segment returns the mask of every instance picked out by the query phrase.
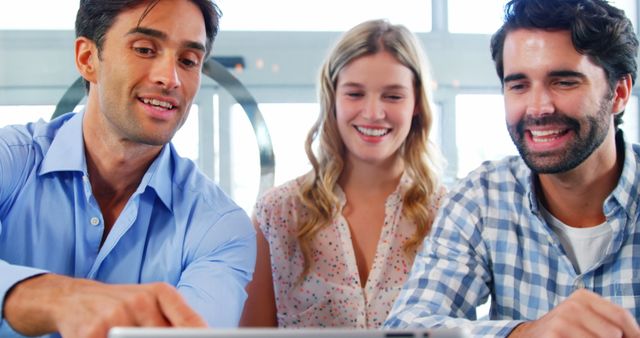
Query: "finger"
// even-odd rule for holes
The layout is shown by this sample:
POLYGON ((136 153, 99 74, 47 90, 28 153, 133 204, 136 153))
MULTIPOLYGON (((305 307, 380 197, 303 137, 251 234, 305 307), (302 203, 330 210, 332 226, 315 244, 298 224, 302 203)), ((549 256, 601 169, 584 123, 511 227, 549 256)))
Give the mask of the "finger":
POLYGON ((184 327, 206 327, 207 325, 203 318, 199 315, 186 303, 184 299, 174 287, 162 283, 152 284, 156 291, 161 310, 171 326, 184 327))
POLYGON ((126 298, 126 308, 129 313, 130 318, 134 318, 135 326, 150 327, 166 327, 170 326, 170 322, 165 316, 158 300, 157 294, 152 289, 146 288, 142 289, 136 288, 134 292, 126 298))

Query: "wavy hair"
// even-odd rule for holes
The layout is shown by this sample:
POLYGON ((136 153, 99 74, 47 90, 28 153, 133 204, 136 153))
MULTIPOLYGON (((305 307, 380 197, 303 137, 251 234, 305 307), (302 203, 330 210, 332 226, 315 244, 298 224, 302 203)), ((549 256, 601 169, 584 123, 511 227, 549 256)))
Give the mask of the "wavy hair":
POLYGON ((345 33, 330 52, 321 68, 318 92, 320 104, 320 114, 307 136, 305 144, 306 155, 314 168, 302 178, 299 198, 306 210, 305 215, 301 215, 301 222, 297 232, 297 237, 304 259, 304 266, 299 282, 307 275, 311 267, 312 240, 319 231, 330 224, 339 210, 339 201, 334 191, 344 167, 345 146, 339 133, 336 118, 336 87, 340 71, 354 59, 384 51, 388 52, 413 73, 417 112, 412 119, 410 130, 401 150, 402 157, 405 163, 405 173, 412 179, 412 183, 403 196, 403 215, 415 223, 416 227, 414 234, 404 245, 405 253, 412 256, 416 253, 417 248, 430 229, 434 218, 434 210, 430 207, 436 194, 440 188, 439 173, 440 155, 428 139, 433 120, 428 94, 430 83, 425 58, 416 37, 403 25, 393 25, 384 20, 374 20, 361 23, 345 33), (313 144, 318 141, 316 152, 313 144))

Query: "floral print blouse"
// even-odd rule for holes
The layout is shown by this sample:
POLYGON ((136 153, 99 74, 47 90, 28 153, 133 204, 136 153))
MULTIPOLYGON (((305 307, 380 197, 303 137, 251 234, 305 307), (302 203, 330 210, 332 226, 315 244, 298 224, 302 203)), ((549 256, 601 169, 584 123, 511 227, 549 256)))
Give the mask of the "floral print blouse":
MULTIPOLYGON (((305 211, 296 195, 300 186, 299 180, 292 180, 265 193, 257 202, 254 216, 270 247, 270 256, 276 303, 278 326, 283 327, 331 327, 378 328, 383 324, 409 272, 414 257, 408 257, 402 246, 414 233, 416 226, 402 215, 402 195, 412 182, 405 174, 398 187, 386 200, 384 223, 372 267, 365 285, 361 285, 348 223, 340 212, 331 224, 318 232, 312 244, 313 249, 311 255, 312 263, 310 272, 301 283, 296 283, 303 270, 303 255, 297 242, 298 215, 305 211)), ((336 193, 340 199, 341 211, 346 202, 344 193, 338 186, 336 193)), ((431 207, 435 211, 442 195, 441 191, 431 207)))

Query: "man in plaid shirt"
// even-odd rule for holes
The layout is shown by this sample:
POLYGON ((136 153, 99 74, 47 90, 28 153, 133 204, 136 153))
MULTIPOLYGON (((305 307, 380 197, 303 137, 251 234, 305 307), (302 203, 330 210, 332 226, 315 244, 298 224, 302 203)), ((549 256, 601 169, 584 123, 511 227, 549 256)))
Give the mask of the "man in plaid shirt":
POLYGON ((636 77, 638 42, 631 23, 621 11, 600 0, 512 0, 505 7, 505 23, 491 39, 491 52, 503 87, 507 127, 520 155, 484 164, 456 186, 443 203, 430 237, 426 239, 422 252, 416 258, 413 269, 386 323, 386 327, 419 327, 452 326, 467 327, 475 337, 640 337, 640 277, 633 272, 640 270, 639 188, 640 184, 640 145, 626 144, 619 126, 636 77), (475 308, 490 297, 492 302, 489 317, 477 320, 475 308))

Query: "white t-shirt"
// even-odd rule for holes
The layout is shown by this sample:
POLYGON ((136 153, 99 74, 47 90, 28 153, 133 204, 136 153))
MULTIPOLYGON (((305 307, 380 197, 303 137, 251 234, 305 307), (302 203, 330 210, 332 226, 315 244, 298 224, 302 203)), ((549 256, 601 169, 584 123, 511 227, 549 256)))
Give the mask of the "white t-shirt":
POLYGON ((573 227, 563 223, 555 217, 539 203, 542 216, 550 225, 559 238, 562 246, 570 259, 577 273, 581 274, 586 271, 600 261, 606 251, 612 240, 612 228, 607 222, 591 227, 583 228, 573 227))

